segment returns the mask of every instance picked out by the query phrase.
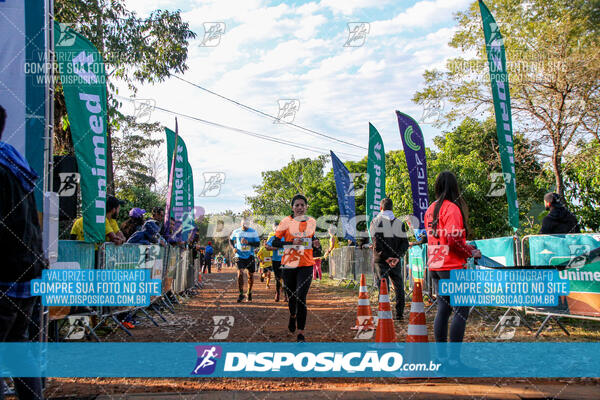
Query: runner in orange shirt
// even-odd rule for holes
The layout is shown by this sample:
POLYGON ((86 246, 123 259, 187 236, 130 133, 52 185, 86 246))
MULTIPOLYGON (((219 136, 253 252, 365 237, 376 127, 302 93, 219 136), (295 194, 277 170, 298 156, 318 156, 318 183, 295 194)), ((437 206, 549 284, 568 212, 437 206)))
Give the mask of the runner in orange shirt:
POLYGON ((312 279, 314 261, 313 256, 313 243, 319 242, 315 236, 316 226, 316 221, 312 218, 305 215, 307 207, 307 199, 302 195, 298 194, 293 197, 291 204, 293 210, 292 215, 282 220, 277 228, 272 245, 277 248, 284 248, 284 253, 281 261, 283 274, 284 288, 289 299, 288 306, 290 313, 288 328, 292 333, 298 329, 297 342, 305 342, 304 330, 306 322, 307 310, 306 300, 312 279))

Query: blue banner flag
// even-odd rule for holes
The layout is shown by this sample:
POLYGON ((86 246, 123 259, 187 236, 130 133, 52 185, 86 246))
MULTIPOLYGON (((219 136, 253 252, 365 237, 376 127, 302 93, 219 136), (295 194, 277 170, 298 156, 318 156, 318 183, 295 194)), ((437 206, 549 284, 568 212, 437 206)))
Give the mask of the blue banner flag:
POLYGON ((339 158, 331 151, 332 162, 340 215, 342 221, 343 227, 344 238, 350 240, 355 243, 356 222, 355 213, 355 209, 354 186, 348 170, 339 158))
POLYGON ((425 229, 424 224, 424 215, 429 205, 427 171, 425 147, 423 135, 418 123, 411 117, 396 110, 400 133, 403 144, 411 185, 413 200, 413 215, 419 220, 419 226, 412 226, 416 236, 425 229))

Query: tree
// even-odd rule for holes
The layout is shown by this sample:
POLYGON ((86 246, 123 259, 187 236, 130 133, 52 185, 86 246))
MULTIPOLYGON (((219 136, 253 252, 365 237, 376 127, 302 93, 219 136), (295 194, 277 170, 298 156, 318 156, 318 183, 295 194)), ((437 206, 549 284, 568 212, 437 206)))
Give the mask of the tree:
POLYGON ((320 191, 319 187, 323 179, 323 170, 329 156, 322 155, 315 159, 306 158, 297 160, 293 159, 284 167, 279 170, 262 172, 263 183, 254 187, 256 196, 246 196, 246 201, 250 206, 253 212, 258 215, 283 215, 290 214, 291 208, 290 202, 294 195, 300 193, 309 198, 308 214, 315 216, 314 212, 322 207, 319 202, 327 198, 327 194, 320 191))
MULTIPOLYGON (((182 73, 187 69, 188 41, 196 36, 182 20, 179 11, 156 10, 146 18, 138 18, 136 14, 126 8, 124 0, 56 0, 55 5, 55 17, 58 22, 68 24, 92 42, 103 57, 107 76, 108 127, 108 166, 107 171, 110 189, 114 188, 112 184, 112 172, 111 131, 118 130, 125 117, 119 109, 123 105, 118 98, 117 82, 125 83, 135 96, 138 84, 162 82, 173 73, 182 73)), ((55 99, 55 147, 57 153, 73 153, 73 149, 62 88, 58 84, 55 99)), ((136 120, 128 120, 126 125, 131 129, 136 129, 136 120)))
POLYGON ((581 143, 577 154, 568 157, 564 169, 566 175, 565 180, 565 195, 570 209, 579 217, 581 228, 586 228, 598 233, 600 229, 600 145, 597 143, 581 143))
MULTIPOLYGON (((468 117, 457 127, 443 136, 434 138, 434 144, 440 149, 428 164, 430 200, 436 199, 433 190, 436 176, 443 170, 450 170, 457 176, 462 195, 470 208, 469 223, 471 231, 470 237, 478 239, 511 235, 512 230, 508 222, 508 209, 501 172, 501 163, 497 138, 495 120, 491 118, 483 122, 468 117)), ((528 140, 521 133, 516 133, 514 139, 516 180, 521 224, 521 230, 529 228, 535 230, 537 221, 528 221, 527 216, 532 208, 540 202, 549 185, 543 167, 536 158, 536 144, 528 140)))
MULTIPOLYGON (((578 141, 600 140, 600 54, 598 20, 597 1, 568 0, 486 0, 487 4, 499 25, 507 52, 507 69, 509 73, 511 103, 515 125, 530 140, 539 143, 539 154, 548 158, 552 165, 557 193, 562 194, 564 190, 562 163, 563 157, 570 152, 578 141)), ((478 5, 475 1, 467 11, 457 14, 458 30, 448 45, 461 51, 466 55, 447 61, 447 71, 429 70, 424 75, 426 87, 415 94, 413 101, 421 105, 450 103, 451 107, 439 123, 449 123, 482 110, 493 112, 484 37, 478 5)))
POLYGON ((159 123, 145 123, 143 124, 135 123, 135 118, 127 115, 123 120, 120 131, 113 139, 113 150, 115 155, 114 160, 119 167, 115 175, 115 187, 117 192, 124 187, 130 186, 151 187, 156 184, 156 178, 152 174, 153 172, 150 166, 144 162, 149 149, 160 145, 165 140, 161 139, 153 139, 151 135, 159 129, 159 123))
MULTIPOLYGON (((456 174, 464 197, 471 210, 470 223, 471 233, 470 238, 486 238, 511 235, 512 230, 507 221, 508 207, 503 191, 492 193, 492 174, 502 172, 494 119, 489 119, 483 122, 468 118, 455 128, 434 139, 434 143, 439 150, 426 149, 430 201, 435 200, 434 189, 435 180, 440 171, 449 170, 456 174)), ((309 199, 309 214, 316 218, 326 215, 339 215, 335 183, 332 170, 323 175, 324 164, 319 157, 316 161, 311 159, 293 160, 280 171, 270 171, 263 173, 263 182, 255 188, 257 195, 246 198, 255 214, 265 214, 265 210, 275 210, 274 214, 289 213, 289 200, 293 195, 284 176, 289 176, 290 170, 296 171, 296 178, 303 169, 312 171, 312 179, 306 180, 307 173, 303 174, 304 193, 309 199), (279 198, 287 200, 282 209, 277 209, 279 198)), ((517 190, 523 231, 529 233, 539 230, 539 221, 526 219, 532 209, 540 203, 550 184, 542 166, 535 157, 537 151, 536 144, 517 133, 515 137, 515 153, 517 190)), ((394 202, 394 214, 399 217, 412 214, 412 193, 404 151, 388 151, 386 155, 386 194, 394 202)), ((345 162, 349 172, 357 174, 355 184, 359 191, 364 186, 367 158, 357 162, 345 162)), ((355 199, 357 215, 365 215, 365 194, 361 193, 355 199)), ((358 229, 363 231, 365 227, 359 224, 358 229)))

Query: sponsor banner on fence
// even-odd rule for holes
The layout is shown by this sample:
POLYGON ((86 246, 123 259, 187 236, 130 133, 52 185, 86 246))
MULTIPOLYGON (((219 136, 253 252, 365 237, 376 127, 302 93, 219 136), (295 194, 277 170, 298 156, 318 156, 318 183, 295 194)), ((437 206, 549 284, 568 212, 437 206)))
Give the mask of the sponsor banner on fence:
POLYGON ((580 264, 576 262, 578 258, 600 247, 600 234, 571 234, 567 235, 544 235, 528 237, 529 251, 529 257, 531 265, 537 265, 568 266, 563 271, 559 271, 559 276, 563 279, 568 279, 570 286, 570 294, 566 297, 560 299, 559 304, 555 307, 543 308, 548 312, 587 316, 600 317, 600 261, 592 259, 580 264))
POLYGON ((449 354, 460 355, 460 363, 437 358, 435 343, 389 343, 383 344, 367 343, 291 343, 217 343, 0 343, 0 357, 3 361, 0 376, 103 377, 186 377, 190 378, 233 377, 483 377, 596 377, 600 368, 600 343, 447 343, 449 354), (33 358, 32 354, 42 354, 43 360, 33 358))

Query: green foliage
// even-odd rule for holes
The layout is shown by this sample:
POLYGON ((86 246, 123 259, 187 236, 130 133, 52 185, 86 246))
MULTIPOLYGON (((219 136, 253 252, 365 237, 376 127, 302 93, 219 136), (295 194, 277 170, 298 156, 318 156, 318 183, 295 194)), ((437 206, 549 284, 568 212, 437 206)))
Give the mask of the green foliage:
POLYGON ((150 187, 156 183, 156 179, 152 174, 152 170, 145 161, 147 161, 148 152, 154 147, 159 146, 163 139, 153 139, 152 134, 160 129, 158 123, 149 124, 151 123, 139 124, 135 123, 133 117, 125 117, 121 125, 121 129, 118 134, 113 136, 112 140, 114 159, 114 164, 118 166, 115 172, 115 188, 117 192, 124 188, 129 186, 150 187))
MULTIPOLYGON (((450 170, 457 175, 462 193, 470 209, 471 238, 486 238, 511 235, 512 230, 507 221, 508 209, 505 194, 494 197, 488 196, 492 183, 489 177, 494 173, 502 173, 494 120, 489 119, 484 123, 467 117, 457 128, 433 139, 438 151, 426 148, 429 189, 429 196, 432 202, 435 198, 433 190, 436 177, 441 171, 450 170)), ((339 215, 333 171, 324 172, 325 164, 322 157, 316 160, 309 159, 293 160, 282 171, 270 171, 263 173, 263 182, 255 187, 257 195, 246 198, 254 214, 268 214, 268 210, 276 210, 285 214, 289 212, 289 201, 295 192, 281 177, 288 175, 290 170, 302 171, 303 167, 312 172, 310 184, 301 188, 309 200, 309 214, 316 218, 326 215, 339 215), (276 199, 287 199, 285 205, 279 209, 276 199)), ((526 218, 533 210, 537 212, 551 180, 535 157, 538 147, 518 133, 515 137, 515 153, 517 188, 523 229, 539 230, 540 219, 526 218)), ((404 151, 388 151, 386 155, 386 194, 394 202, 394 213, 399 216, 412 214, 412 193, 404 151)), ((366 158, 358 162, 346 162, 345 164, 351 173, 365 174, 367 162, 366 158)), ((357 215, 365 214, 365 194, 355 197, 357 215)), ((355 178, 355 186, 358 191, 366 185, 364 174, 355 178)), ((358 230, 365 229, 359 224, 358 230)))
POLYGON ((128 218, 129 211, 134 207, 137 207, 146 210, 146 215, 151 216, 152 209, 157 206, 165 207, 165 200, 156 193, 152 191, 147 186, 123 185, 116 194, 118 198, 127 202, 125 205, 121 207, 118 218, 120 222, 128 218))
POLYGON ((579 217, 582 228, 586 228, 596 232, 600 231, 600 144, 596 143, 580 144, 577 155, 567 157, 567 165, 565 168, 566 177, 565 182, 566 189, 565 196, 570 206, 569 208, 579 217))
MULTIPOLYGON (((518 0, 485 0, 502 33, 506 50, 514 126, 530 140, 539 142, 542 153, 551 163, 556 189, 561 194, 563 189, 562 157, 579 141, 600 140, 600 39, 598 1, 532 0, 525 2, 518 0)), ((447 106, 442 123, 459 121, 479 111, 493 112, 485 44, 478 3, 474 1, 467 11, 457 14, 457 30, 449 44, 464 54, 446 62, 446 71, 432 70, 424 72, 425 88, 415 94, 413 100, 419 104, 443 104, 447 106)))

